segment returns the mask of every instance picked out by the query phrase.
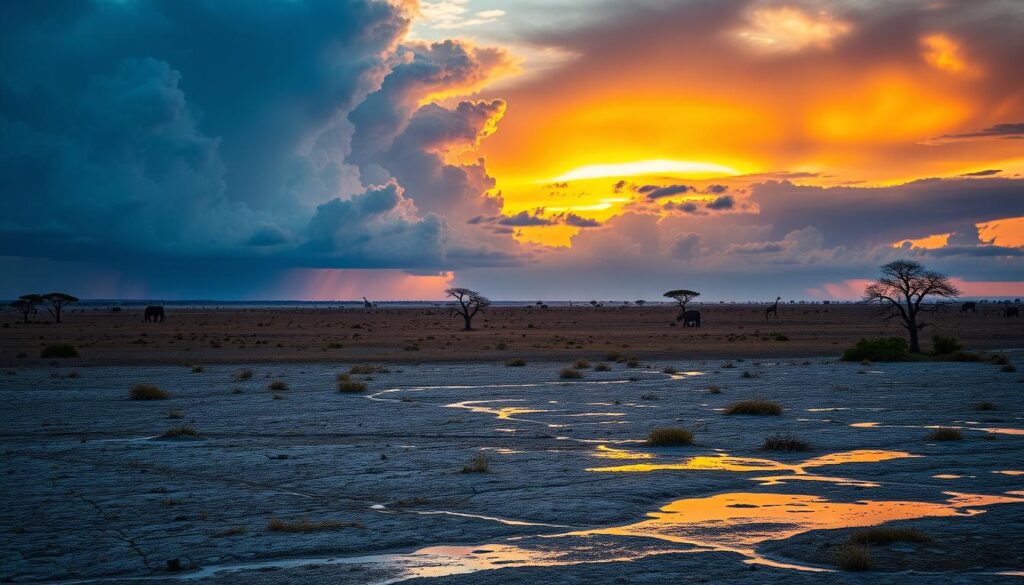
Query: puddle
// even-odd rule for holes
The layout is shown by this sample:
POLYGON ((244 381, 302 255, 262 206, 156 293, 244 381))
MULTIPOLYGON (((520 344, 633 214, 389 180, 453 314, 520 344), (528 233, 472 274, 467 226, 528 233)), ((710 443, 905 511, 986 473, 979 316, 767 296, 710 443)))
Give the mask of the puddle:
POLYGON ((630 451, 625 449, 618 449, 610 447, 607 445, 603 444, 597 446, 596 451, 593 455, 600 458, 633 460, 640 459, 651 459, 655 456, 650 453, 630 451))
MULTIPOLYGON (((876 422, 860 422, 850 424, 849 427, 862 428, 900 428, 927 429, 950 428, 961 430, 981 431, 986 433, 995 434, 1019 436, 1024 436, 1024 429, 1015 428, 997 427, 955 426, 957 425, 886 425, 876 422)), ((978 423, 966 423, 969 424, 980 424, 978 423)))

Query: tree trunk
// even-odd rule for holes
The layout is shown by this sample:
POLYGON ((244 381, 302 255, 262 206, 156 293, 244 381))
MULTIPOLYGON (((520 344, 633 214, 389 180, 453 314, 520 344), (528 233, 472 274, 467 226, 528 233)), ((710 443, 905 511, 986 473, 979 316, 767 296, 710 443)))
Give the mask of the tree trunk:
POLYGON ((910 345, 909 352, 917 354, 921 353, 919 342, 919 331, 917 327, 915 319, 910 319, 907 325, 910 341, 910 345))
POLYGON ((465 322, 465 326, 463 330, 468 331, 472 330, 471 323, 471 321, 472 317, 471 317, 467 314, 463 314, 463 315, 465 322))
POLYGON ((58 308, 54 310, 55 322, 58 324, 62 323, 61 322, 61 312, 60 308, 58 308))

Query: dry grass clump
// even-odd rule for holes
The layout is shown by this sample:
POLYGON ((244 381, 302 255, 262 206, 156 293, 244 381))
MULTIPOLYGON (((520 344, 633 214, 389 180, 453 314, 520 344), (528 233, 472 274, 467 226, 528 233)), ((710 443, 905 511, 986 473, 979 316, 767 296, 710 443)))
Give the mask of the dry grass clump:
POLYGON ((600 362, 595 365, 593 369, 595 371, 611 371, 612 368, 607 364, 603 362, 600 362))
POLYGON ((288 521, 275 517, 271 517, 266 530, 273 532, 292 533, 305 533, 334 530, 347 527, 360 527, 360 523, 345 522, 330 520, 315 522, 305 517, 295 521, 288 521))
POLYGON ((523 367, 527 365, 526 360, 521 358, 517 358, 509 360, 505 363, 505 367, 523 367))
POLYGON ((712 384, 708 386, 707 391, 710 394, 720 394, 722 391, 721 387, 717 385, 713 384, 712 384))
POLYGON ((170 439, 190 437, 189 438, 199 438, 199 432, 193 427, 185 425, 186 426, 181 426, 170 429, 161 435, 161 438, 170 439))
POLYGON ((867 546, 855 544, 845 544, 838 547, 834 554, 834 561, 836 566, 845 571, 867 571, 873 568, 874 564, 867 546))
POLYGON ((741 373, 741 378, 748 379, 752 379, 757 378, 760 376, 757 374, 746 370, 741 373))
POLYGON ((576 369, 588 369, 592 366, 588 359, 580 358, 582 359, 577 359, 574 363, 572 367, 576 369))
POLYGON ((955 428, 937 428, 932 430, 927 437, 928 440, 937 441, 958 441, 963 439, 963 436, 960 430, 955 428))
POLYGON ((168 418, 171 419, 180 419, 184 416, 181 410, 170 410, 168 413, 168 418))
POLYGON ((350 381, 339 381, 337 386, 338 392, 345 393, 360 393, 366 391, 367 387, 366 383, 358 381, 350 381))
POLYGON ((272 391, 284 391, 290 389, 287 383, 281 380, 275 380, 269 384, 268 388, 272 391))
POLYGON ((477 452, 467 465, 462 468, 462 473, 485 473, 489 472, 489 460, 486 454, 482 452, 477 452))
POLYGON ((390 370, 385 366, 369 364, 358 364, 350 367, 349 372, 350 374, 363 375, 368 375, 378 373, 390 373, 390 370))
POLYGON ((780 415, 784 409, 778 404, 770 401, 759 399, 753 400, 745 400, 729 404, 724 412, 727 415, 780 415))
POLYGON ((693 443, 693 434, 689 430, 679 427, 660 427, 650 431, 646 444, 649 446, 674 446, 689 445, 693 443))
POLYGON ((796 452, 808 451, 812 448, 809 442, 787 435, 776 434, 766 438, 760 450, 767 451, 796 452))
POLYGON ((220 532, 215 535, 217 537, 225 537, 238 536, 246 534, 247 530, 246 526, 234 526, 220 532))
POLYGON ((664 374, 673 375, 677 374, 678 370, 676 368, 672 367, 664 367, 662 371, 664 374))
POLYGON ((561 379, 578 379, 583 377, 583 373, 573 367, 569 367, 561 370, 559 375, 561 379))
POLYGON ((248 369, 244 369, 240 371, 235 373, 234 379, 237 381, 247 381, 253 378, 253 371, 248 369))
POLYGON ((170 394, 154 385, 145 383, 141 383, 133 386, 129 396, 131 400, 165 400, 170 398, 170 394))
POLYGON ((988 411, 995 410, 995 406, 992 402, 983 401, 977 403, 972 406, 975 411, 988 411))
POLYGON ((194 373, 202 373, 206 370, 203 366, 197 365, 193 365, 191 368, 191 372, 194 373))
POLYGON ((873 527, 857 531, 852 534, 849 539, 849 543, 864 545, 887 545, 898 542, 924 543, 932 540, 926 533, 919 529, 907 527, 886 527, 873 527))

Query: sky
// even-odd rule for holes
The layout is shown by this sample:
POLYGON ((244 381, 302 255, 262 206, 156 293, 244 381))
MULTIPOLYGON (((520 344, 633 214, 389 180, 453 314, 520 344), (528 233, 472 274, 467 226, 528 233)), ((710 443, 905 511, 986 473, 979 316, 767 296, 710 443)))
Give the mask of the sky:
POLYGON ((0 274, 0 298, 60 289, 83 298, 374 300, 441 299, 447 287, 465 286, 499 300, 656 299, 668 289, 693 288, 709 300, 854 299, 888 261, 909 257, 952 276, 967 297, 1024 296, 1024 15, 1024 3, 1014 0, 339 0, 49 0, 0 3, 0 274))

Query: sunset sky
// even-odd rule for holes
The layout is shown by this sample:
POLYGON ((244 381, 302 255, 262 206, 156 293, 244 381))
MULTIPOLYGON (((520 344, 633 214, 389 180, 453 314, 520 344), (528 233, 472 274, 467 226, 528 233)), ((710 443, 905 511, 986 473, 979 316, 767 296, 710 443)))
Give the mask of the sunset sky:
POLYGON ((954 276, 967 296, 1024 296, 1024 3, 1017 0, 636 0, 432 0, 389 2, 370 0, 84 0, 0 3, 0 178, 5 206, 0 222, 0 298, 60 289, 84 298, 223 299, 439 299, 447 286, 468 286, 497 299, 654 299, 670 288, 695 288, 712 300, 855 299, 881 263, 909 257, 954 276))

